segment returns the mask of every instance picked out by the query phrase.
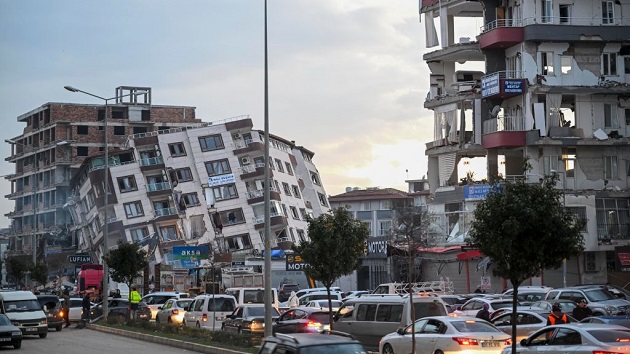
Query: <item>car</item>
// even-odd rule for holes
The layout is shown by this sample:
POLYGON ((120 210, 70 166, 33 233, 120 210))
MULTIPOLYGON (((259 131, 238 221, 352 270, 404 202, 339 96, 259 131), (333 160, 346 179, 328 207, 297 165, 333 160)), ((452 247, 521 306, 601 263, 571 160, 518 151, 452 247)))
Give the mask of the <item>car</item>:
POLYGON ((630 316, 591 316, 585 318, 580 321, 580 323, 598 323, 618 325, 630 328, 630 316))
MULTIPOLYGON (((316 300, 328 299, 328 293, 325 291, 317 291, 315 292, 311 292, 301 296, 302 297, 298 297, 298 303, 300 307, 311 301, 316 300)), ((330 298, 333 300, 337 300, 341 301, 342 299, 341 292, 331 291, 330 294, 330 298)))
MULTIPOLYGON (((553 289, 552 287, 544 286, 533 286, 529 285, 531 286, 519 286, 518 289, 519 294, 522 293, 534 292, 543 293, 547 294, 546 293, 553 289)), ((512 289, 509 289, 502 293, 503 298, 504 297, 511 297, 514 291, 513 287, 512 289)))
POLYGON ((234 296, 223 294, 211 294, 213 295, 204 294, 196 297, 188 307, 183 319, 183 326, 201 328, 212 330, 216 330, 221 329, 223 322, 227 316, 231 315, 237 306, 234 296))
POLYGON ((605 283, 607 284, 580 284, 575 286, 577 286, 581 285, 596 286, 604 287, 605 288, 614 295, 619 298, 622 299, 630 300, 630 291, 629 291, 623 287, 617 285, 611 284, 605 283))
MULTIPOLYGON (((108 298, 108 317, 111 318, 116 317, 126 319, 130 317, 129 300, 118 298, 108 298)), ((151 316, 151 311, 146 303, 140 302, 138 308, 136 311, 136 319, 145 320, 150 320, 151 316)), ((103 302, 100 302, 90 309, 90 319, 95 319, 103 315, 103 302)))
POLYGON ((553 304, 558 303, 560 306, 562 313, 568 314, 572 314, 573 310, 578 305, 572 300, 561 299, 559 300, 542 300, 534 302, 528 306, 532 309, 541 309, 546 312, 551 312, 553 304))
POLYGON ((312 307, 299 307, 290 309, 279 316, 273 323, 272 332, 275 333, 312 333, 324 331, 330 328, 329 324, 330 320, 329 312, 330 311, 312 307))
MULTIPOLYGON (((547 325, 547 317, 549 316, 549 312, 544 312, 541 308, 540 310, 522 309, 517 309, 516 330, 516 337, 517 341, 528 337, 533 332, 547 325)), ((491 323, 504 332, 510 335, 512 334, 512 316, 513 312, 511 310, 503 313, 491 320, 491 323)))
POLYGON ((421 353, 494 353, 499 354, 504 347, 512 343, 509 335, 501 331, 491 324, 478 318, 462 316, 431 316, 418 319, 412 324, 395 332, 388 334, 382 338, 379 344, 379 353, 383 354, 408 353, 413 353, 412 344, 412 332, 415 332, 416 352, 421 353))
POLYGON ((460 316, 467 316, 474 317, 477 315, 478 311, 482 309, 484 304, 489 304, 489 309, 490 315, 498 309, 507 308, 512 308, 512 300, 504 299, 499 299, 488 297, 476 297, 470 299, 460 307, 461 308, 452 312, 460 316))
MULTIPOLYGON (((70 298, 69 317, 70 322, 79 322, 81 319, 82 314, 83 310, 82 303, 83 299, 81 298, 70 298)), ((90 308, 93 308, 96 304, 94 303, 90 303, 90 308)))
POLYGON ((459 295, 440 294, 442 295, 438 295, 445 303, 446 304, 449 311, 449 313, 451 313, 461 308, 461 306, 469 300, 469 298, 459 295))
POLYGON ((300 290, 300 288, 298 284, 290 283, 281 284, 278 290, 278 298, 280 302, 285 302, 289 299, 291 292, 296 292, 300 290))
MULTIPOLYGON (((584 323, 574 324, 561 324, 545 327, 535 332, 527 338, 520 341, 516 348, 516 354, 542 353, 549 354, 563 354, 568 353, 581 354, 604 353, 630 353, 630 329, 622 326, 604 324, 584 323)), ((504 348, 501 354, 512 354, 512 348, 504 348)))
POLYGON ((343 298, 342 301, 359 296, 368 295, 370 292, 367 290, 354 290, 356 291, 352 291, 346 292, 342 294, 343 298))
MULTIPOLYGON (((319 309, 323 309, 330 310, 328 300, 313 300, 304 305, 304 307, 310 307, 319 309)), ((339 300, 331 300, 332 310, 333 312, 337 312, 339 309, 343 304, 343 302, 339 300)))
POLYGON ((12 346, 16 349, 20 349, 23 337, 21 329, 12 324, 10 319, 4 314, 0 314, 0 346, 12 346))
POLYGON ((604 287, 595 285, 579 286, 554 289, 548 292, 545 300, 553 301, 563 299, 571 300, 577 303, 583 299, 587 301, 587 307, 590 308, 595 316, 614 315, 623 315, 630 314, 630 301, 619 298, 613 294, 604 287))
MULTIPOLYGON (((295 293, 298 298, 312 292, 325 292, 327 291, 325 287, 319 287, 317 288, 309 288, 301 289, 295 293)), ((330 288, 331 293, 332 292, 341 292, 341 288, 339 287, 334 287, 334 286, 330 288)))
POLYGON ((141 302, 144 302, 150 308, 151 312, 151 320, 155 320, 155 316, 157 312, 159 307, 165 304, 168 299, 174 298, 178 299, 190 297, 188 293, 172 292, 163 292, 158 292, 150 293, 141 298, 141 302))
MULTIPOLYGON (((242 334, 264 334, 265 304, 246 304, 237 307, 230 316, 223 321, 221 329, 222 331, 242 334)), ((280 315, 276 308, 272 306, 272 319, 278 318, 280 315)))
POLYGON ((193 299, 169 299, 164 305, 159 307, 155 317, 156 323, 171 323, 177 325, 182 324, 184 316, 188 308, 193 301, 193 299))
POLYGON ((36 295, 39 303, 43 310, 46 315, 48 326, 48 328, 54 328, 58 331, 61 331, 65 322, 64 319, 64 314, 60 299, 57 295, 36 295))
POLYGON ((327 353, 334 353, 341 354, 345 353, 358 354, 367 354, 366 350, 361 343, 348 334, 336 331, 328 331, 318 334, 307 334, 303 333, 287 334, 278 333, 271 336, 266 337, 260 347, 258 354, 272 354, 281 353, 304 354, 327 353))

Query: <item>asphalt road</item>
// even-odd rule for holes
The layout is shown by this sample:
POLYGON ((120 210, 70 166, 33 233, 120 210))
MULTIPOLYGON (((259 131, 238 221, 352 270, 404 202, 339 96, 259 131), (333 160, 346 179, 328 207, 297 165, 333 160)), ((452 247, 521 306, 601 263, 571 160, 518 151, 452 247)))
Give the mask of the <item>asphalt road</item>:
POLYGON ((53 330, 49 332, 47 338, 41 339, 36 336, 25 336, 20 350, 14 351, 13 347, 1 347, 0 352, 9 352, 29 354, 88 354, 96 353, 123 354, 144 354, 148 353, 155 354, 171 354, 174 352, 182 352, 195 353, 193 352, 125 337, 93 330, 89 329, 76 329, 74 323, 71 327, 63 329, 60 333, 53 330))

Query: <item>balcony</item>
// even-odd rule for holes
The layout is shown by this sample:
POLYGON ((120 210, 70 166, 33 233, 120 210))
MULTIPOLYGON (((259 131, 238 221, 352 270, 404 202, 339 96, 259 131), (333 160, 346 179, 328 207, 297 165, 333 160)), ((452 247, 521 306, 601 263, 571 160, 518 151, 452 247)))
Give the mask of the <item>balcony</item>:
POLYGON ((482 87, 481 92, 483 98, 500 98, 505 99, 516 96, 522 95, 527 89, 527 82, 524 76, 524 71, 499 71, 488 75, 483 76, 481 82, 482 87))
MULTIPOLYGON (((280 229, 286 227, 287 225, 286 217, 282 215, 277 212, 272 212, 270 215, 270 221, 269 221, 271 229, 280 229)), ((257 230, 263 229, 265 226, 264 220, 264 216, 258 216, 254 218, 255 228, 257 230)))
POLYGON ((161 221, 179 219, 179 216, 177 208, 171 207, 172 208, 167 208, 155 209, 155 217, 161 221))
POLYGON ((169 182, 160 182, 158 183, 154 183, 148 184, 145 186, 147 193, 148 197, 155 196, 160 196, 167 195, 171 194, 172 190, 171 183, 169 182))
MULTIPOLYGON (((264 201, 264 189, 259 189, 261 190, 248 191, 247 196, 248 204, 253 205, 251 204, 256 204, 260 203, 264 201)), ((280 193, 274 188, 270 188, 270 199, 273 200, 280 201, 281 199, 280 193)))
POLYGON ((233 153, 237 156, 250 153, 257 152, 264 154, 264 144, 260 142, 254 141, 250 139, 246 140, 238 140, 234 142, 234 148, 233 153))
POLYGON ((140 167, 142 171, 152 170, 156 169, 160 169, 164 167, 164 161, 162 156, 155 156, 157 157, 145 158, 141 158, 139 161, 140 167))
POLYGON ((289 237, 281 237, 277 239, 277 245, 280 249, 285 250, 291 250, 293 243, 289 237))
MULTIPOLYGON (((247 165, 241 166, 241 174, 240 176, 242 180, 248 180, 264 176, 265 167, 265 163, 257 163, 253 165, 247 165)), ((273 175, 273 170, 269 170, 270 177, 274 176, 273 175)))
POLYGON ((526 145, 526 133, 524 125, 525 117, 521 116, 512 115, 510 116, 499 116, 495 118, 488 119, 483 122, 483 127, 482 146, 486 149, 504 147, 521 147, 526 145))
POLYGON ((498 19, 487 24, 481 28, 481 33, 478 37, 480 49, 484 49, 505 48, 513 46, 524 41, 524 35, 523 20, 517 19, 498 19))

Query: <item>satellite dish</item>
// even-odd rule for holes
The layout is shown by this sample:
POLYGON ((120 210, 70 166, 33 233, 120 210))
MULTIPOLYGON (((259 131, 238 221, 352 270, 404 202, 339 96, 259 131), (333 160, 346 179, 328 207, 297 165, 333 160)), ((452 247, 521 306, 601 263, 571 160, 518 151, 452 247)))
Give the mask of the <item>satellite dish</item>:
POLYGON ((501 109, 501 106, 497 105, 495 105, 490 112, 491 117, 496 118, 501 109))

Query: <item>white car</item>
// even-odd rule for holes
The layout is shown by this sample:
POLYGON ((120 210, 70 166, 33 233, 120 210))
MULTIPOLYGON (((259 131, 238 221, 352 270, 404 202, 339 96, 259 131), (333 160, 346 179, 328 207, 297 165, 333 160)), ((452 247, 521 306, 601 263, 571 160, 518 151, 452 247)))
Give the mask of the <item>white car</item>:
POLYGON ((457 310, 454 311, 454 313, 460 316, 467 316, 474 317, 477 315, 478 311, 482 309, 484 304, 489 304, 489 310, 490 315, 498 309, 508 308, 512 308, 512 299, 495 299, 483 297, 476 297, 469 300, 465 303, 457 310))
POLYGON ((444 353, 448 354, 459 353, 500 354, 503 348, 511 344, 510 336, 483 320, 470 317, 446 316, 433 316, 419 319, 414 323, 393 333, 388 334, 382 338, 379 344, 379 354, 412 353, 412 331, 415 332, 416 348, 416 353, 444 353))
POLYGON ((156 323, 170 323, 178 325, 182 324, 184 315, 187 311, 188 306, 193 302, 193 299, 169 299, 164 305, 159 307, 155 317, 156 323))
MULTIPOLYGON (((305 307, 309 307, 323 309, 329 310, 329 305, 328 300, 313 300, 304 305, 305 307)), ((343 302, 339 300, 331 300, 332 310, 333 312, 337 312, 339 309, 343 304, 343 302)))
POLYGON ((189 298, 189 295, 187 293, 173 292, 154 292, 146 295, 142 297, 141 301, 147 304, 151 311, 151 319, 155 320, 158 308, 165 304, 167 300, 174 298, 175 299, 180 299, 189 298))
MULTIPOLYGON (((328 293, 325 291, 315 291, 317 292, 312 292, 304 295, 298 298, 299 306, 302 306, 313 300, 319 300, 328 299, 328 293)), ((341 292, 335 292, 331 291, 330 296, 331 300, 337 300, 341 301, 342 297, 341 292)))
MULTIPOLYGON (((82 303, 83 299, 81 298, 70 298, 69 317, 69 321, 72 322, 78 322, 81 320, 82 308, 82 303)), ((91 302, 91 308, 95 306, 95 304, 91 302)))
MULTIPOLYGON (((536 353, 553 354, 582 354, 605 353, 630 353, 630 329, 622 326, 614 325, 587 323, 582 323, 578 324, 564 324, 545 327, 535 332, 527 338, 522 340, 516 348, 516 352, 520 354, 536 353)), ((511 348, 504 348, 503 354, 512 354, 511 348)))

